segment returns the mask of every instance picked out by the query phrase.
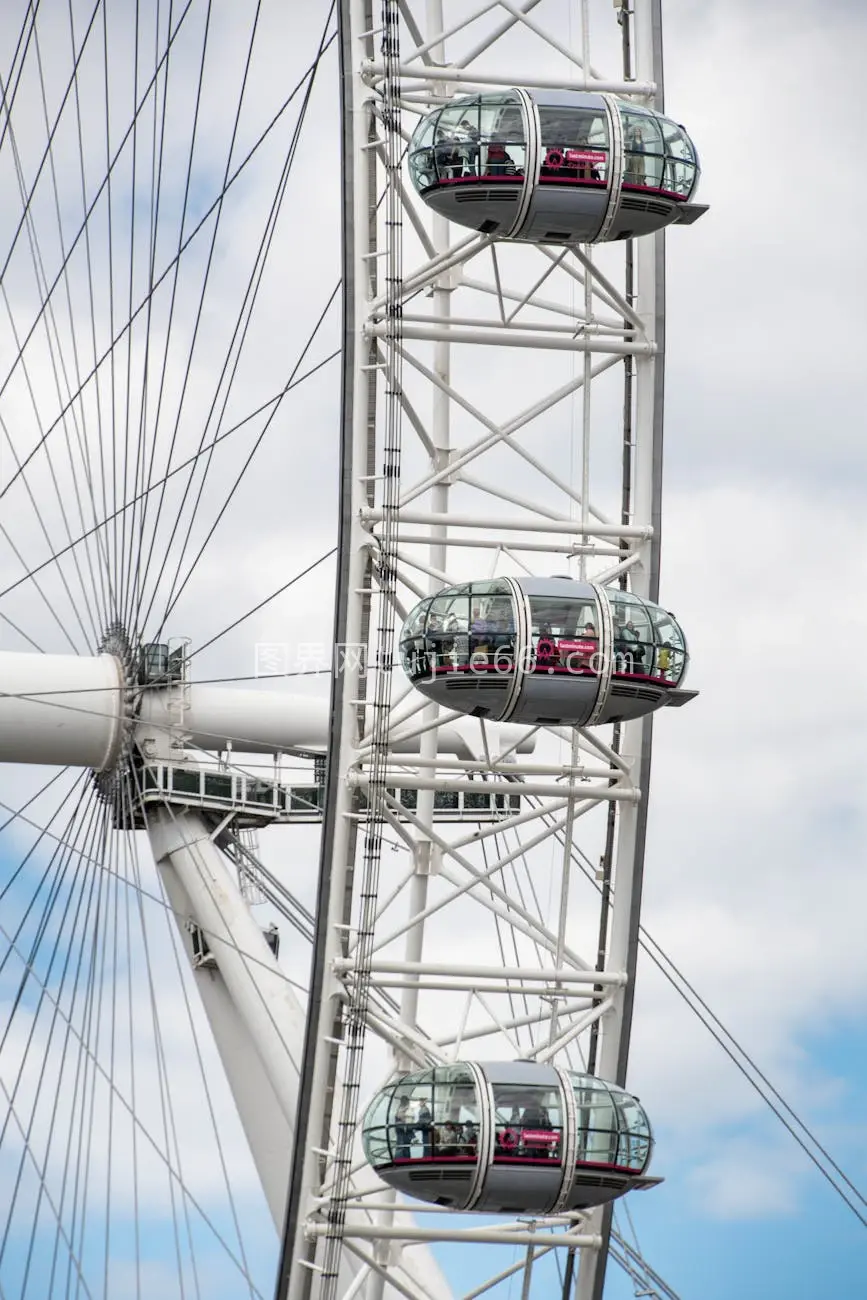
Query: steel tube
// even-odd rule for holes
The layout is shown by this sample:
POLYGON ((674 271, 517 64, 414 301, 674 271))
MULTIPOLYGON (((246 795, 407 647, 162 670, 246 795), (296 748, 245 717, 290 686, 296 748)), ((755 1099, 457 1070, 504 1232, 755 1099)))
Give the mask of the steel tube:
POLYGON ((0 763, 43 764, 100 769, 110 767, 120 751, 126 723, 126 691, 122 665, 113 655, 87 656, 7 652, 0 653, 0 763))

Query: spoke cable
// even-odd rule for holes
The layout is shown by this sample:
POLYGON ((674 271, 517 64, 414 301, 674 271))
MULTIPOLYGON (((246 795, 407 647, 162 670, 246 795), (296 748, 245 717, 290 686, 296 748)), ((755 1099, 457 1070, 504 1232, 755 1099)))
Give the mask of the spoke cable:
MULTIPOLYGON (((640 946, 659 971, 679 994, 743 1076, 842 1200, 866 1228, 867 1218, 852 1201, 844 1188, 839 1186, 832 1174, 837 1175, 862 1205, 867 1209, 867 1200, 806 1124, 786 1101, 749 1054, 739 1043, 661 946, 642 924, 640 928, 640 946), (820 1156, 810 1149, 808 1143, 815 1147, 820 1156)), ((597 891, 601 889, 592 867, 581 850, 573 846, 572 859, 597 891)), ((561 832, 555 831, 555 836, 559 839, 561 832)), ((538 800, 533 800, 534 806, 539 806, 538 800)))
MULTIPOLYGON (((246 58, 241 87, 238 97, 221 186, 192 333, 184 376, 178 401, 167 458, 171 459, 178 435, 192 371, 193 360, 198 340, 223 212, 223 208, 235 145, 239 129, 260 11, 258 4, 246 52, 246 58)), ((146 559, 142 565, 140 544, 137 569, 140 575, 138 583, 140 589, 135 605, 135 622, 141 623, 140 609, 147 577, 153 554, 164 496, 161 492, 154 522, 151 531, 151 539, 146 559)), ((203 429, 198 450, 203 446, 228 360, 226 360, 219 376, 209 412, 203 423, 203 429)), ((182 246, 187 207, 186 195, 179 225, 179 253, 182 246)), ((187 194, 191 177, 195 136, 190 149, 187 179, 187 194)), ((174 306, 179 264, 178 260, 172 285, 172 311, 174 306)), ((165 554, 171 549, 179 519, 163 549, 165 554)), ((192 481, 192 473, 182 495, 182 501, 186 500, 192 481)), ((201 80, 204 70, 204 47, 198 88, 201 93, 201 80)), ((153 468, 156 436, 151 458, 151 475, 153 468)), ((127 622, 132 623, 132 610, 126 613, 127 622)), ((313 70, 304 75, 310 77, 315 70, 315 64, 313 70)), ((198 122, 198 99, 195 122, 198 122)), ((167 336, 166 351, 167 356, 169 340, 167 336)))
MULTIPOLYGON (((275 406, 266 419, 262 428, 241 467, 196 555, 179 585, 178 581, 183 555, 190 535, 189 530, 183 545, 181 554, 172 583, 171 591, 156 636, 156 640, 195 570, 196 566, 223 518, 250 465, 274 422, 279 407, 275 406)), ((339 283, 323 309, 310 336, 296 362, 287 384, 292 383, 305 357, 337 294, 339 283)))
MULTIPOLYGON (((1 1054, 23 1000, 30 972, 40 952, 40 947, 64 895, 64 885, 73 855, 79 857, 56 924, 54 943, 48 956, 45 976, 46 988, 64 944, 65 953, 57 995, 58 1005, 63 998, 78 934, 79 964, 72 987, 70 1015, 74 1015, 75 1004, 78 996, 80 971, 90 915, 90 898, 83 916, 81 910, 88 878, 85 859, 76 846, 64 838, 52 853, 47 870, 53 877, 49 894, 26 960, 25 969, 0 1041, 1 1054)), ((69 824, 82 819, 81 847, 88 856, 94 841, 99 809, 91 788, 84 787, 69 824)), ((57 1020, 56 1007, 40 1055, 40 1063, 29 1120, 24 1134, 25 1146, 29 1147, 48 1068, 57 1020)), ((24 1077, 24 1064, 36 1037, 45 1000, 44 993, 39 996, 25 1041, 22 1060, 11 1094, 6 1095, 11 1109, 15 1105, 19 1087, 24 1077)), ((8 1215, 0 1247, 1 1262, 8 1244, 26 1160, 26 1151, 22 1151, 13 1190, 8 1202, 8 1215)), ((32 1258, 44 1182, 41 1177, 39 1198, 32 1224, 32 1234, 26 1262, 24 1292, 32 1258)), ((56 1087, 45 1160, 47 1166, 62 1088, 56 1087)), ((70 1266, 78 1268, 82 1250, 75 1251, 74 1245, 69 1251, 70 1266)), ((10 1116, 8 1112, 0 1133, 0 1146, 5 1138, 10 1116)), ((94 876, 90 873, 91 897, 94 876)), ((74 1230, 68 1235, 74 1244, 74 1230)))
MULTIPOLYGON (((173 255, 145 297, 138 305, 131 319, 127 321, 95 363, 83 382, 88 383, 131 328, 140 314, 145 310, 148 300, 168 276, 180 258, 206 224, 229 188, 237 182, 304 85, 306 73, 280 107, 239 164, 224 188, 210 204, 184 241, 178 252, 173 255)), ((99 192, 86 211, 83 222, 68 249, 64 264, 71 256, 87 225, 107 181, 103 180, 99 192)), ((21 466, 0 491, 1 499, 41 448, 45 440, 39 440, 24 459, 21 466)), ((0 386, 0 398, 5 391, 18 363, 16 359, 0 386)), ((45 308, 44 303, 24 342, 25 349, 45 308)), ((63 273, 63 265, 49 291, 50 298, 63 273)), ((59 416, 46 432, 46 440, 57 425, 65 411, 59 416)), ((178 27, 194 1, 188 1, 178 27)), ((335 40, 332 35, 323 51, 335 40)), ((119 156, 119 151, 112 162, 114 167, 119 156)), ((177 27, 169 42, 175 39, 177 27)))
MULTIPOLYGON (((178 1174, 171 1162, 116 1084, 109 1089, 158 1158, 165 1166, 172 1179, 180 1183, 178 1174)), ((186 1193, 201 1219, 224 1249, 235 1267, 245 1276, 243 1266, 222 1235, 219 1229, 201 1202, 187 1188, 186 1193)), ((71 1033, 81 1045, 94 1070, 108 1083, 108 1075, 101 1063, 94 1058, 92 1050, 82 1035, 72 1023, 62 1008, 58 1007, 59 1016, 69 1024, 71 1033)), ((12 939, 5 926, 0 920, 0 935, 23 964, 27 964, 26 956, 12 939)), ((56 1005, 57 1000, 35 969, 29 967, 30 977, 45 994, 49 1001, 56 1005)), ((261 1292, 254 1287, 254 1295, 261 1298, 261 1292)))
MULTIPOLYGON (((181 264, 179 258, 173 267, 162 358, 159 370, 159 385, 154 413, 149 462, 146 473, 134 485, 134 500, 140 487, 150 487, 153 482, 169 359, 171 351, 178 293, 178 284, 181 264)), ((212 11, 212 0, 208 0, 204 24, 196 87, 196 93, 189 147, 187 153, 183 200, 179 217, 178 252, 183 238, 190 199, 195 151, 198 136, 201 105, 212 11)), ((134 599, 136 608, 140 602, 143 579, 138 572, 143 567, 145 574, 151 558, 149 554, 142 567, 146 517, 151 498, 149 492, 141 497, 143 509, 140 515, 134 599)), ((156 246, 157 221, 155 217, 149 268, 149 289, 151 296, 155 290, 156 246)), ((164 82, 164 106, 161 132, 165 132, 168 97, 168 76, 164 82)), ((165 460, 167 464, 171 463, 178 426, 177 420, 165 460)), ((155 539, 162 502, 162 495, 157 510, 157 519, 153 525, 151 547, 155 539)), ((160 174, 162 168, 164 141, 161 133, 160 144, 160 174)))
MULTIPOLYGON (((340 355, 339 349, 330 354, 281 390, 278 394, 269 399, 240 421, 217 435, 212 440, 202 451, 194 454, 170 470, 159 480, 137 495, 136 501, 141 499, 181 472, 212 447, 239 431, 270 407, 280 403, 291 390, 298 386, 340 355)), ((0 591, 0 600, 26 582, 33 580, 36 575, 55 562, 69 550, 87 540, 91 535, 107 527, 117 516, 130 509, 134 502, 129 501, 77 539, 70 545, 55 553, 48 559, 30 569, 22 576, 0 591)), ((41 653, 41 648, 8 618, 0 613, 2 618, 41 653)), ((23 567, 28 568, 19 555, 23 567)), ((4 493, 0 490, 0 499, 4 493)))
MULTIPOLYGON (((132 865, 132 873, 128 869, 125 884, 132 886, 126 890, 127 914, 131 892, 137 892, 142 899, 150 897, 160 904, 174 960, 178 986, 182 992, 187 1026, 194 1048, 200 1078, 206 1101, 210 1127, 219 1161, 222 1178, 237 1240, 240 1259, 246 1272, 251 1298, 254 1294, 236 1200, 233 1190, 228 1164, 205 1064, 200 1037, 189 996, 189 965, 186 952, 180 940, 179 927, 186 919, 172 909, 167 899, 148 894, 141 884, 141 874, 135 838, 128 834, 124 837, 128 863, 132 865)), ((134 815, 132 782, 126 782, 123 793, 126 810, 130 825, 134 824, 134 815)), ((142 810, 147 821, 147 809, 142 810)), ((130 1000, 130 1025, 132 1005, 130 1000)), ((135 1105, 135 1095, 130 1099, 135 1105)), ((129 986, 131 991, 132 982, 130 977, 129 986)))
MULTIPOLYGON (((59 333, 53 307, 51 303, 42 320, 58 402, 63 402, 63 388, 58 367, 59 333)), ((36 283, 41 296, 44 292, 44 268, 32 214, 27 211, 25 224, 36 283)), ((91 609, 90 598, 97 585, 91 566, 91 583, 87 583, 82 575, 77 556, 72 560, 81 588, 85 609, 90 618, 92 631, 97 638, 98 620, 91 609)), ((43 437, 45 432, 30 371, 22 352, 21 367, 37 429, 43 437)), ((49 475, 68 541, 72 541, 72 531, 54 465, 49 461, 49 475)), ((73 487, 82 527, 86 526, 69 433, 64 420, 63 428, 73 487)), ((23 199, 25 190, 23 171, 14 131, 10 124, 9 131, 11 151, 20 193, 23 199)), ((54 548, 37 498, 26 484, 34 516, 49 547, 54 548)), ((87 643, 91 640, 78 613, 78 605, 71 592, 63 569, 58 564, 58 572, 74 613, 87 643)), ((0 281, 0 291, 15 344, 20 348, 20 341, 8 294, 4 284, 0 281)), ((17 465, 19 461, 4 419, 0 423, 17 465)), ((8 112, 5 87, 0 83, 0 103, 8 112)), ((75 425, 74 409, 71 416, 75 425)), ((89 549, 85 557, 90 560, 89 549)), ((35 46, 38 58, 38 41, 35 46)))

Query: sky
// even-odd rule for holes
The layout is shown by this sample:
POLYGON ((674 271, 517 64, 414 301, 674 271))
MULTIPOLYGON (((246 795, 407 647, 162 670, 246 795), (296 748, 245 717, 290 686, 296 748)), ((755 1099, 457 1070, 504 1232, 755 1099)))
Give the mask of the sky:
MULTIPOLYGON (((644 923, 699 987, 716 1012, 861 1186, 865 1165, 863 970, 857 929, 863 906, 865 692, 858 676, 836 666, 864 633, 864 609, 856 593, 864 566, 863 322, 856 304, 865 253, 854 224, 859 179, 849 163, 860 111, 850 87, 865 15, 850 5, 700 5, 671 2, 665 5, 666 105, 689 123, 703 162, 702 194, 711 211, 683 240, 669 239, 668 354, 663 582, 673 609, 690 615, 690 642, 701 698, 670 727, 658 727, 644 923), (832 178, 840 186, 835 233, 818 217, 824 184, 832 178)), ((640 1237, 659 1272, 683 1295, 854 1296, 861 1293, 865 1250, 862 1227, 816 1176, 777 1123, 757 1105, 709 1040, 668 1005, 647 1017, 655 978, 644 963, 631 1068, 648 1103, 678 1074, 691 1085, 674 1089, 665 1129, 678 1127, 666 1187, 633 1207, 640 1237), (668 1042, 665 1067, 658 1060, 660 1036, 668 1042)))
MULTIPOLYGON (((867 1180, 867 1122, 863 854, 866 693, 856 665, 867 631, 862 589, 865 564, 864 322, 859 299, 865 268, 858 145, 863 116, 859 88, 867 12, 841 0, 752 5, 743 0, 664 0, 666 103, 699 146, 706 217, 669 237, 663 560, 664 599, 687 627, 697 701, 657 722, 643 923, 860 1188, 867 1180)), ((649 1261, 683 1299, 861 1296, 865 1263, 864 1231, 646 959, 641 962, 629 1078, 654 1120, 661 1187, 629 1200, 635 1230, 649 1261)), ((334 544, 336 373, 333 362, 283 406, 178 605, 173 624, 202 643, 334 544)), ((245 415, 290 370, 338 275, 337 208, 336 129, 333 51, 297 156, 242 371, 227 410, 245 415)), ((181 279, 176 310, 185 338, 201 333, 180 440, 194 450, 213 392, 213 358, 229 340, 220 300, 251 266, 278 159, 292 132, 287 119, 270 155, 245 174, 224 214, 208 311, 197 328, 192 293, 181 279)), ((203 675, 254 673, 257 643, 312 647, 329 641, 332 569, 327 565, 202 655, 203 675)), ((265 122, 314 49, 325 10, 317 3, 274 25, 249 122, 265 122)), ((224 162, 228 104, 210 84, 185 227, 205 210, 224 162)), ((262 422, 231 437, 208 482, 195 544, 203 540, 262 422)), ((65 649, 58 620, 28 591, 3 597, 0 610, 51 652, 65 649)), ((31 565, 47 552, 21 495, 2 522, 31 565)), ((6 429, 31 430, 26 387, 16 382, 0 398, 6 429)), ((12 263, 3 282, 17 319, 34 292, 21 261, 12 263)), ((35 165, 41 124, 35 111, 16 120, 26 175, 35 165)), ((315 836, 293 840, 299 891, 310 901, 315 836)), ((184 194, 179 182, 165 191, 161 226, 168 249, 184 194)), ((238 73, 232 24, 224 19, 213 35, 220 64, 238 73)), ((337 317, 333 307, 313 353, 318 360, 337 345, 337 317)), ((72 152, 56 151, 63 196, 76 185, 72 152)), ((605 1300, 627 1300, 632 1285, 611 1266, 605 1300)), ((4 802, 17 807, 28 778, 4 772, 4 802)), ((248 1168, 240 1184, 251 1223, 262 1213, 248 1168)), ((177 78, 175 114, 188 118, 191 80, 177 78)), ((577 6, 556 9, 562 32, 578 32, 577 6)), ((0 567, 5 586, 22 571, 7 545, 0 567)), ((243 1139, 226 1117, 227 1141, 243 1169, 243 1139)), ((463 1281, 470 1263, 442 1256, 446 1274, 463 1281)), ((152 580, 171 535, 164 522, 150 571, 152 580)), ((189 286, 200 276, 205 254, 197 243, 190 261, 189 286)), ((58 515, 46 469, 32 480, 58 515)), ((160 1237, 149 1266, 171 1277, 160 1237)), ((42 57, 65 67, 63 51, 46 37, 42 57)), ((47 392, 51 372, 45 352, 33 366, 47 392)), ((8 149, 2 154, 6 192, 16 184, 8 149)), ((95 329, 106 331, 110 305, 100 303, 95 329)), ((0 444, 2 482, 8 478, 10 449, 0 444)), ((0 645, 23 648, 7 623, 0 645)), ((125 83, 112 85, 121 123, 125 83)), ((172 1021, 179 1056, 187 1029, 172 1021)), ((169 366, 172 405, 182 380, 169 366)), ((213 1171, 206 1159, 197 1174, 203 1188, 213 1171)), ((75 264, 79 292, 85 276, 83 254, 75 264)))

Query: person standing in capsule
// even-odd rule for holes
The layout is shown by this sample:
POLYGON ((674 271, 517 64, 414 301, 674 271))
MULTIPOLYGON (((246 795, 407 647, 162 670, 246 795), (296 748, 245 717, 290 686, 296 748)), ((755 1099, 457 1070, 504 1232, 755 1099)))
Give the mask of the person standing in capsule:
POLYGON ((412 1122, 412 1110, 410 1100, 407 1095, 401 1095, 395 1117, 395 1132, 397 1143, 395 1153, 395 1159, 409 1159, 411 1154, 410 1148, 414 1135, 414 1128, 412 1122))

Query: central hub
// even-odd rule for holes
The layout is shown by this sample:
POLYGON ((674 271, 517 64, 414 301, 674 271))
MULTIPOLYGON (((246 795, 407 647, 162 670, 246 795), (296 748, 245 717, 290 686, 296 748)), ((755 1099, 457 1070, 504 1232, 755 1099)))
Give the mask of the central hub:
POLYGON ((93 780, 100 799, 113 808, 116 826, 125 824, 124 809, 133 799, 132 778, 133 740, 135 722, 140 698, 138 666, 142 656, 133 646, 124 625, 120 621, 109 624, 98 646, 98 654, 112 656, 119 667, 121 680, 117 737, 111 757, 101 769, 93 771, 93 780))

